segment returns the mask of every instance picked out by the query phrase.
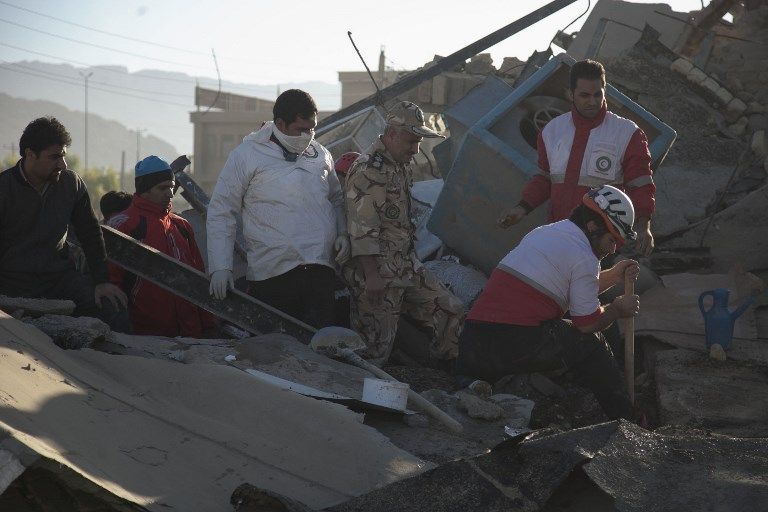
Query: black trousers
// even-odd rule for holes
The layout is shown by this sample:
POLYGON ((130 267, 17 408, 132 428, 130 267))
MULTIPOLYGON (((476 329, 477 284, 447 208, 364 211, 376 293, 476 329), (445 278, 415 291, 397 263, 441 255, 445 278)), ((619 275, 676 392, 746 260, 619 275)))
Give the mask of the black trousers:
MULTIPOLYGON (((248 293, 255 298, 318 329, 327 326, 334 325, 334 310, 335 270, 323 265, 312 264, 298 266, 283 274, 265 280, 248 282, 248 293)), ((271 332, 275 327, 266 324, 258 327, 264 332, 271 332)))
POLYGON ((538 326, 521 326, 470 321, 466 321, 459 343, 459 353, 457 361, 457 373, 493 382, 508 374, 529 373, 566 369, 574 374, 579 382, 592 391, 606 415, 611 419, 623 418, 633 420, 632 406, 624 385, 624 380, 610 349, 601 333, 583 334, 567 320, 560 319, 546 322, 538 326))
POLYGON ((0 294, 15 297, 72 300, 75 304, 74 316, 84 316, 98 318, 108 324, 113 331, 131 333, 128 311, 124 308, 115 308, 108 299, 102 300, 101 308, 96 305, 94 291, 94 285, 90 276, 82 274, 73 269, 70 271, 34 274, 30 273, 0 273, 0 294))

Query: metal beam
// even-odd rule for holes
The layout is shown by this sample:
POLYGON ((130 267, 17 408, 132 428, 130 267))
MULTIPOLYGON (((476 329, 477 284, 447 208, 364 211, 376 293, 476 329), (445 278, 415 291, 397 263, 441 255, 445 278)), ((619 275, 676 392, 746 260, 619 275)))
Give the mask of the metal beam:
POLYGON ((219 300, 209 296, 209 280, 205 274, 108 226, 101 225, 104 238, 108 260, 120 266, 139 277, 145 279, 170 292, 253 334, 261 334, 260 326, 271 323, 273 331, 283 332, 296 338, 304 344, 308 344, 316 329, 280 311, 237 290, 230 290, 225 299, 219 300))
POLYGON ((577 0, 555 0, 523 17, 440 60, 435 64, 418 70, 380 91, 380 95, 374 94, 347 107, 323 119, 318 125, 317 130, 325 126, 364 108, 375 105, 379 100, 384 103, 411 89, 441 73, 452 69, 466 60, 517 33, 569 5, 577 0))

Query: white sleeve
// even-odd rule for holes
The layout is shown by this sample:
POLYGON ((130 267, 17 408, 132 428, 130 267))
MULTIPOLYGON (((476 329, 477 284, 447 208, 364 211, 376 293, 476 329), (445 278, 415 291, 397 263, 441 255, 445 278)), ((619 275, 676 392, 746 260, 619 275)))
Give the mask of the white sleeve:
POLYGON ((233 255, 236 232, 236 215, 241 211, 243 200, 253 171, 247 169, 239 154, 236 150, 231 152, 219 176, 213 191, 208 207, 206 224, 208 260, 208 270, 210 274, 219 270, 233 270, 233 255))
POLYGON ((598 309, 600 305, 598 297, 599 289, 599 262, 595 264, 589 261, 578 262, 573 268, 568 292, 569 304, 569 309, 571 316, 582 317, 588 316, 594 314, 598 309))
POLYGON ((326 159, 330 170, 328 179, 329 185, 329 194, 328 199, 333 206, 335 212, 336 218, 337 235, 346 234, 347 228, 344 195, 340 182, 336 173, 334 163, 332 157, 329 152, 326 152, 326 159))

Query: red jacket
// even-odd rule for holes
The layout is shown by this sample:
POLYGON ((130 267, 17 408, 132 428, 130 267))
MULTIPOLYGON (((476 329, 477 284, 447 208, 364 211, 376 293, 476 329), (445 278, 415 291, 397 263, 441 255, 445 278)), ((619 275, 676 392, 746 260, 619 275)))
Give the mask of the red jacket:
MULTIPOLYGON (((568 159, 563 183, 558 183, 550 178, 550 165, 546 146, 540 131, 537 144, 538 163, 541 173, 534 176, 525 186, 522 196, 522 203, 530 209, 535 208, 549 199, 551 205, 549 222, 554 222, 568 218, 573 208, 579 205, 583 196, 590 188, 579 184, 581 170, 585 152, 592 130, 602 124, 608 108, 604 104, 601 112, 594 118, 586 118, 580 115, 574 107, 570 113, 562 116, 571 115, 575 130, 568 159)), ((652 181, 651 158, 648 148, 647 138, 641 129, 637 128, 629 140, 621 157, 621 165, 623 173, 622 183, 611 183, 625 191, 633 202, 636 218, 644 217, 650 218, 655 210, 655 186, 652 181)))
MULTIPOLYGON (((110 262, 109 267, 110 281, 125 291, 129 299, 129 312, 134 334, 166 336, 201 337, 204 331, 215 326, 215 318, 209 313, 148 281, 139 278, 110 262)), ((135 194, 131 206, 123 212, 115 215, 109 220, 108 225, 178 260, 204 272, 203 261, 190 224, 183 218, 135 194)))

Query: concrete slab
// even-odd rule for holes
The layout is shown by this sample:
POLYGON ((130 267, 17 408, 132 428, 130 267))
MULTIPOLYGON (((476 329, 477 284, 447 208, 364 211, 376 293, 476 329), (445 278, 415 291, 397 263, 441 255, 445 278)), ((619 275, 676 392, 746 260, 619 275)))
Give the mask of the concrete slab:
POLYGON ((30 298, 11 297, 0 295, 0 308, 8 314, 12 314, 19 310, 23 311, 25 316, 31 316, 35 317, 47 314, 64 315, 70 315, 73 313, 75 306, 74 302, 69 300, 58 300, 30 298))
POLYGON ((633 46, 639 39, 644 26, 648 24, 660 32, 660 41, 669 48, 674 47, 683 31, 684 21, 688 19, 689 14, 676 12, 666 3, 641 3, 610 0, 598 0, 568 50, 568 54, 579 60, 586 58, 592 58, 602 61, 614 59, 633 46))
POLYGON ((754 365, 733 361, 720 362, 710 359, 708 355, 686 350, 673 350, 656 353, 655 376, 660 418, 663 424, 680 425, 701 428, 723 434, 744 437, 768 437, 768 367, 754 365))
POLYGON ((264 384, 240 371, 220 365, 192 365, 128 356, 115 356, 89 350, 63 351, 38 329, 0 313, 0 387, 5 404, 0 409, 0 428, 44 456, 64 464, 113 493, 151 511, 184 510, 219 512, 227 510, 233 489, 247 481, 316 508, 328 507, 423 470, 429 465, 391 444, 385 437, 360 422, 361 418, 344 407, 305 397, 264 384))
POLYGON ((710 247, 713 260, 713 271, 718 272, 726 271, 739 262, 746 270, 766 268, 768 249, 768 184, 747 195, 737 203, 719 212, 715 215, 711 225, 707 227, 707 222, 702 222, 682 235, 665 243, 664 247, 670 249, 701 246, 710 247))

